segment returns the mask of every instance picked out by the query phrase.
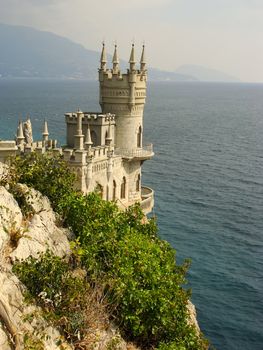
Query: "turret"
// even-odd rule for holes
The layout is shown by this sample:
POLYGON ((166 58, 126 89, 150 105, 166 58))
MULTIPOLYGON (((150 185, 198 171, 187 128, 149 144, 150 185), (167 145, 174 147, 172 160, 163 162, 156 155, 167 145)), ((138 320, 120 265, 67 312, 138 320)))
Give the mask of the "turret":
POLYGON ((88 152, 88 155, 90 155, 90 151, 93 143, 91 138, 90 129, 89 123, 88 125, 85 138, 85 148, 88 152))
POLYGON ((143 73, 147 72, 146 71, 146 67, 145 52, 145 45, 143 45, 141 57, 140 62, 140 71, 143 73))
POLYGON ((103 45, 101 54, 100 65, 101 63, 100 68, 100 69, 105 72, 107 68, 106 69, 107 60, 106 55, 105 44, 104 42, 103 42, 102 46, 103 45))
POLYGON ((132 47, 129 61, 130 67, 130 72, 133 72, 135 69, 135 63, 136 65, 135 57, 134 48, 134 44, 132 44, 132 47))
POLYGON ((19 146, 21 148, 25 141, 25 139, 23 131, 23 124, 21 120, 20 120, 18 125, 17 134, 16 140, 17 146, 19 146))
POLYGON ((135 48, 133 43, 131 50, 129 61, 129 68, 127 72, 123 73, 119 71, 119 61, 116 44, 113 59, 113 66, 112 75, 108 70, 105 72, 100 71, 99 77, 100 85, 100 103, 103 114, 111 113, 116 115, 116 125, 114 141, 114 147, 131 151, 142 147, 142 143, 139 144, 138 140, 139 136, 137 134, 143 130, 143 112, 145 103, 146 91, 146 74, 144 54, 144 48, 143 51, 141 61, 141 66, 143 69, 143 73, 136 69, 135 48))
POLYGON ((108 132, 107 131, 107 136, 105 142, 106 140, 106 145, 109 146, 111 146, 112 140, 111 124, 111 121, 109 121, 108 132))
POLYGON ((49 133, 48 130, 48 125, 46 119, 44 122, 43 132, 42 133, 43 146, 45 146, 48 140, 49 133))
POLYGON ((82 130, 82 123, 83 113, 79 108, 77 111, 77 130, 75 136, 74 135, 75 141, 74 146, 76 150, 83 150, 83 146, 84 136, 82 130))
POLYGON ((119 60, 117 50, 117 46, 115 43, 115 47, 112 61, 113 65, 113 68, 112 73, 115 74, 119 74, 120 70, 119 69, 119 60))

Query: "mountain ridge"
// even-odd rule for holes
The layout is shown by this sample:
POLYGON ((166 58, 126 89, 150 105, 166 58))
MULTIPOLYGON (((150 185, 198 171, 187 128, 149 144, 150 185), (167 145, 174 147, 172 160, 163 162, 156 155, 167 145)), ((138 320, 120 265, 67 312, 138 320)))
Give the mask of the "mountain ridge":
MULTIPOLYGON (((43 31, 25 26, 17 26, 0 23, 0 47, 2 48, 0 56, 0 78, 35 78, 78 79, 97 80, 97 73, 100 55, 99 52, 86 48, 81 44, 75 42, 69 39, 47 31, 43 31)), ((149 67, 148 72, 149 80, 158 81, 177 81, 186 82, 201 81, 196 75, 189 72, 178 69, 174 72, 161 70, 161 69, 149 67)), ((128 62, 124 60, 120 60, 120 64, 123 68, 128 66, 128 62)), ((112 61, 112 55, 107 55, 108 62, 112 61)))

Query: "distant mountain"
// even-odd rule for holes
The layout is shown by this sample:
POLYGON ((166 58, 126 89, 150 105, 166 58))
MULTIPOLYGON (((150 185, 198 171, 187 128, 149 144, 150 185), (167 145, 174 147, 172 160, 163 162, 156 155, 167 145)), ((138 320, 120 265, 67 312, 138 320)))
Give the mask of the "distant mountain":
POLYGON ((194 65, 182 65, 174 72, 178 74, 183 74, 187 75, 194 76, 197 80, 207 82, 236 82, 241 81, 237 78, 229 75, 223 72, 216 70, 207 68, 202 66, 194 65))
POLYGON ((84 47, 67 39, 48 32, 39 31, 31 28, 19 26, 13 26, 0 24, 0 74, 4 77, 35 77, 48 78, 52 77, 57 78, 81 78, 96 79, 97 75, 98 59, 98 53, 84 48, 84 47))
MULTIPOLYGON (((49 32, 40 31, 32 28, 21 26, 13 26, 4 24, 0 24, 0 77, 56 78, 83 79, 96 80, 99 61, 100 53, 95 51, 84 48, 83 46, 68 39, 49 32)), ((190 76, 173 72, 167 72, 152 68, 148 68, 150 80, 167 81, 191 81, 196 79, 190 76)), ((121 61, 121 65, 124 70, 127 66, 127 62, 121 61)), ((111 61, 111 56, 109 55, 107 60, 111 61)))

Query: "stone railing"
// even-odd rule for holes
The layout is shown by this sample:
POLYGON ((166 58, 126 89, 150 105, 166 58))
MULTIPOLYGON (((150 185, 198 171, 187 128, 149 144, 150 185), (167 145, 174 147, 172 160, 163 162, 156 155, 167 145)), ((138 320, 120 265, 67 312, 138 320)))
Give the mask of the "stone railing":
POLYGON ((143 186, 141 188, 141 197, 142 199, 140 204, 143 211, 146 214, 150 213, 152 211, 154 204, 154 192, 151 188, 143 186))
POLYGON ((120 155, 126 158, 149 158, 153 156, 153 145, 151 144, 147 145, 146 145, 141 148, 129 149, 116 148, 115 150, 115 154, 118 155, 120 155))

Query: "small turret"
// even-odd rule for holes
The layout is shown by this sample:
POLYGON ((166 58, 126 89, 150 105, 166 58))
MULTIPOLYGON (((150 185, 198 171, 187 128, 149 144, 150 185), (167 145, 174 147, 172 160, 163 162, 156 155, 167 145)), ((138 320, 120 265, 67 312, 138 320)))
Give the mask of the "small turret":
POLYGON ((145 45, 143 45, 141 57, 140 62, 140 69, 143 74, 146 70, 146 66, 145 53, 145 45))
POLYGON ((106 141, 106 145, 109 146, 111 146, 112 140, 111 124, 110 120, 109 122, 108 131, 106 140, 104 141, 106 141))
POLYGON ((43 145, 44 147, 46 143, 47 143, 49 134, 48 129, 48 125, 46 120, 45 119, 44 124, 42 135, 43 145))
POLYGON ((105 43, 103 41, 102 46, 103 44, 102 49, 100 62, 101 64, 100 68, 102 71, 106 71, 107 67, 106 69, 107 60, 105 47, 105 43))
POLYGON ((85 137, 85 149, 88 150, 88 155, 90 154, 90 150, 93 143, 91 138, 90 129, 89 123, 88 125, 85 137))
POLYGON ((23 131, 23 124, 21 120, 20 120, 18 125, 17 134, 16 141, 17 145, 21 147, 24 144, 25 140, 24 134, 23 131))
POLYGON ((77 111, 77 131, 75 137, 75 149, 78 150, 83 150, 83 146, 84 136, 82 132, 82 123, 83 113, 79 108, 77 111))
POLYGON ((119 74, 119 60, 117 50, 117 46, 115 43, 115 46, 113 58, 112 62, 113 64, 113 69, 112 73, 115 74, 119 74))
POLYGON ((133 72, 135 69, 135 63, 136 65, 135 57, 134 48, 134 44, 132 44, 132 47, 129 61, 130 67, 130 72, 133 72))

